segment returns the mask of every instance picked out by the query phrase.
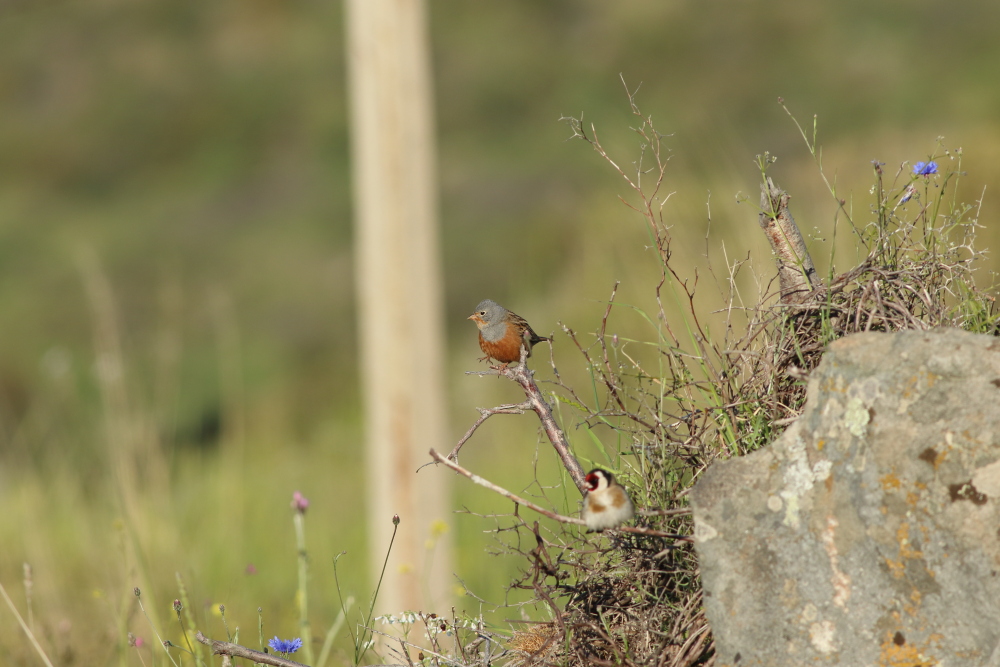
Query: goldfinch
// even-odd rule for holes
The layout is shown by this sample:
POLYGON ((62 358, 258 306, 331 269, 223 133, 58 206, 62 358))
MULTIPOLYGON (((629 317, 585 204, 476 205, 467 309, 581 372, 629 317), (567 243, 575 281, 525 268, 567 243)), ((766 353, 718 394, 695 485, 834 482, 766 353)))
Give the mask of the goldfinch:
POLYGON ((602 469, 594 469, 587 474, 585 480, 588 485, 588 490, 585 496, 583 504, 582 517, 589 530, 599 532, 607 529, 616 527, 633 518, 634 514, 634 506, 628 494, 622 486, 616 482, 612 474, 602 469))

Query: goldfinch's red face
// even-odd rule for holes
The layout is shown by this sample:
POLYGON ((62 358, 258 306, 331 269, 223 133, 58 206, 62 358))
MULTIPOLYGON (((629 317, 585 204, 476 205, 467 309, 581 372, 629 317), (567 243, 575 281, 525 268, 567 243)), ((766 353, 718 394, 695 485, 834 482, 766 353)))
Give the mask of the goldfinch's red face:
POLYGON ((605 489, 609 486, 609 481, 608 476, 603 470, 594 470, 587 475, 585 479, 588 485, 588 491, 593 492, 605 489))

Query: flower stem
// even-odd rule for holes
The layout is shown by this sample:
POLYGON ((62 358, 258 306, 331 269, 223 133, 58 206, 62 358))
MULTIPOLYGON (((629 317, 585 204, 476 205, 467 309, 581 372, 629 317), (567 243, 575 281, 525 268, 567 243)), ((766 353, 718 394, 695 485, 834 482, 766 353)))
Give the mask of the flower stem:
POLYGON ((304 513, 297 511, 293 516, 295 528, 298 557, 298 585, 297 600, 299 608, 300 623, 300 630, 303 643, 305 662, 313 665, 313 654, 311 628, 308 616, 308 595, 307 591, 308 569, 308 556, 305 542, 304 513))

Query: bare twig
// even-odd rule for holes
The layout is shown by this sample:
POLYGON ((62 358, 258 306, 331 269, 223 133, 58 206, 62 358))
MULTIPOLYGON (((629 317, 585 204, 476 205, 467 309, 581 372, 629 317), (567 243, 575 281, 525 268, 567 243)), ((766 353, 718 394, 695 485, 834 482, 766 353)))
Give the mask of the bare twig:
POLYGON ((267 653, 260 652, 237 644, 209 639, 198 630, 195 637, 200 643, 210 646, 213 654, 243 658, 262 664, 272 665, 276 667, 308 667, 301 663, 286 659, 267 653))
POLYGON ((520 404, 511 404, 499 406, 492 408, 477 408, 481 415, 479 419, 471 426, 465 434, 458 442, 448 456, 450 460, 457 461, 457 456, 462 446, 471 438, 474 433, 483 422, 490 417, 497 414, 524 414, 525 410, 532 409, 532 405, 527 401, 520 404))
POLYGON ((544 585, 546 577, 558 577, 558 566, 554 564, 545 547, 545 539, 541 536, 539 524, 536 520, 533 524, 533 531, 536 541, 536 546, 528 554, 534 561, 532 581, 532 586, 537 596, 548 605, 553 615, 556 625, 565 631, 565 626, 563 618, 564 613, 555 602, 544 585))
MULTIPOLYGON (((442 455, 432 448, 428 454, 436 461, 445 465, 456 472, 468 478, 475 483, 485 487, 521 505, 558 522, 577 525, 586 525, 582 519, 558 514, 520 497, 470 471, 442 455)), ((692 541, 689 536, 668 533, 644 527, 624 526, 619 526, 615 530, 648 536, 669 538, 681 541, 692 541)))
MULTIPOLYGON (((462 667, 460 662, 448 656, 398 637, 373 629, 372 632, 388 639, 396 639, 404 649, 408 647, 416 649, 422 653, 426 653, 447 665, 453 665, 456 667, 462 667)), ((383 665, 379 667, 407 667, 404 665, 383 665)), ((411 660, 408 655, 405 657, 409 661, 411 660)), ((413 665, 412 660, 409 664, 413 665)))
MULTIPOLYGON (((497 366, 488 371, 468 371, 467 375, 499 375, 518 383, 525 393, 527 399, 524 404, 513 406, 502 406, 486 411, 493 414, 508 413, 516 409, 533 409, 541 422, 548 438, 556 451, 580 492, 585 493, 587 486, 583 469, 571 451, 567 439, 553 417, 552 411, 534 380, 534 373, 526 366, 527 348, 522 345, 520 363, 515 366, 497 366)), ((457 450, 471 434, 490 414, 484 414, 467 434, 453 452, 457 454, 457 450)))
POLYGON ((475 483, 485 487, 517 503, 554 520, 564 523, 580 525, 585 525, 582 519, 560 515, 520 497, 466 469, 448 458, 443 456, 432 448, 429 453, 433 459, 445 465, 461 475, 465 476, 475 483))
POLYGON ((408 653, 407 646, 406 642, 402 638, 396 637, 397 640, 401 648, 401 652, 403 656, 406 660, 409 667, 414 667, 414 664, 408 653))
POLYGON ((640 516, 685 516, 691 514, 691 508, 674 508, 672 509, 640 510, 636 510, 636 514, 640 516))

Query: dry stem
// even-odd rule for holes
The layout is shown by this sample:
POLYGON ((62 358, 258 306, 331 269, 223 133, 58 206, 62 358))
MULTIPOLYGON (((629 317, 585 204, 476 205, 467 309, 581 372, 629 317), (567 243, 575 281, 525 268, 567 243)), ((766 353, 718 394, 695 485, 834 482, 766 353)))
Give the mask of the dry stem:
MULTIPOLYGON (((558 514, 520 497, 468 470, 432 449, 428 453, 434 460, 443 464, 456 472, 465 476, 475 483, 485 487, 515 502, 556 521, 563 523, 579 525, 586 525, 582 519, 558 514)), ((690 537, 642 527, 620 526, 616 530, 648 536, 670 538, 681 541, 691 541, 690 537)), ((654 514, 661 513, 657 510, 654 514)))
POLYGON ((529 408, 535 411, 542 424, 547 436, 582 495, 588 490, 583 469, 570 450, 569 444, 564 434, 554 419, 551 408, 545 400, 533 377, 534 373, 526 366, 527 348, 522 345, 520 363, 515 366, 497 366, 488 371, 468 371, 466 375, 498 375, 516 382, 525 393, 527 399, 523 404, 501 406, 490 409, 479 408, 482 415, 459 442, 447 458, 454 459, 460 448, 486 419, 494 414, 516 414, 529 408))
POLYGON ((195 637, 200 643, 210 646, 214 655, 232 656, 252 660, 256 663, 271 665, 275 667, 308 667, 301 663, 289 660, 267 653, 260 652, 237 644, 209 639, 198 631, 195 637))
POLYGON ((483 422, 490 417, 496 414, 524 414, 524 411, 533 407, 528 401, 520 404, 510 404, 499 406, 492 408, 477 408, 481 415, 479 419, 471 426, 465 434, 458 442, 449 454, 447 458, 457 462, 457 456, 462 446, 471 438, 474 433, 483 422))

